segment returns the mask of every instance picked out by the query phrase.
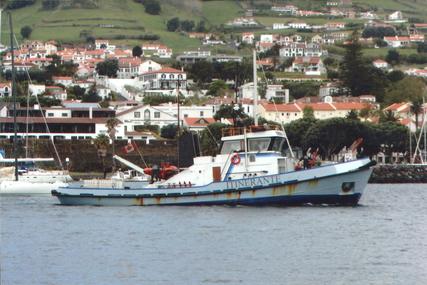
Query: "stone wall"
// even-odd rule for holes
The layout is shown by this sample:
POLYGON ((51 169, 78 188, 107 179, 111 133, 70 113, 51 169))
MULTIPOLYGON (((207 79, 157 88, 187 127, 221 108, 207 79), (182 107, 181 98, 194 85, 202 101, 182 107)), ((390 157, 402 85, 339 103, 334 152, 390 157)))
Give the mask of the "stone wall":
POLYGON ((427 183, 427 165, 416 165, 394 164, 376 165, 370 179, 368 183, 427 183))
MULTIPOLYGON (((95 145, 89 140, 58 140, 55 144, 64 166, 66 157, 70 158, 69 170, 75 172, 103 172, 102 160, 98 155, 95 145)), ((148 145, 143 141, 134 141, 137 145, 140 153, 147 164, 154 163, 159 163, 163 161, 167 161, 176 164, 176 141, 163 140, 165 141, 151 141, 148 145)), ((30 139, 28 146, 29 152, 28 157, 54 157, 56 160, 54 149, 52 143, 46 139, 30 139)), ((143 167, 145 166, 138 151, 136 150, 127 154, 123 151, 127 141, 117 141, 115 144, 115 153, 134 163, 143 167)), ((10 140, 3 140, 0 140, 0 149, 5 149, 7 158, 12 157, 12 144, 10 140)), ((112 147, 110 144, 105 160, 105 165, 107 169, 112 167, 112 147)), ((25 157, 25 142, 20 142, 18 147, 19 157, 25 157)), ((56 166, 55 165, 51 163, 43 166, 47 168, 56 166)))

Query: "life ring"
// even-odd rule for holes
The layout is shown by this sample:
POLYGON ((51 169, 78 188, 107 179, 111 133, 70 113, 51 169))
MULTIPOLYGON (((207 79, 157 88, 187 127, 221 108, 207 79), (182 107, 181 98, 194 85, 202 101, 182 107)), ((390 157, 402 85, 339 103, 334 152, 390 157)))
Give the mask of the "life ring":
POLYGON ((237 154, 234 154, 231 158, 231 162, 233 165, 237 165, 241 162, 241 158, 240 158, 239 154, 235 153, 237 154))

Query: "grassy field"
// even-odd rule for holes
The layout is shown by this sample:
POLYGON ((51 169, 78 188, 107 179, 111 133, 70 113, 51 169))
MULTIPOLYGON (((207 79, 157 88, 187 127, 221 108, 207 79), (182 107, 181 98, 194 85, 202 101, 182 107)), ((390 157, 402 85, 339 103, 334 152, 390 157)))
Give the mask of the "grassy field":
MULTIPOLYGON (((190 39, 178 33, 168 32, 165 25, 169 19, 176 17, 197 22, 204 20, 208 26, 217 26, 242 14, 240 6, 234 1, 217 1, 201 2, 194 0, 181 1, 165 0, 161 1, 162 5, 161 15, 153 16, 145 13, 143 5, 136 3, 132 0, 101 0, 99 9, 68 9, 49 11, 41 11, 41 0, 34 5, 13 11, 14 25, 15 34, 20 38, 19 30, 26 25, 33 27, 32 39, 47 40, 53 39, 65 42, 74 42, 83 41, 79 34, 83 31, 89 31, 94 37, 99 38, 107 36, 111 37, 117 35, 136 36, 146 34, 155 34, 160 36, 160 41, 178 51, 199 46, 199 40, 190 39)), ((2 19, 2 42, 7 42, 9 28, 5 15, 2 19)), ((114 42, 121 44, 133 45, 143 43, 138 40, 127 39, 114 42)))
POLYGON ((414 17, 418 18, 423 19, 427 22, 427 1, 423 0, 374 0, 376 1, 368 0, 353 0, 353 4, 369 9, 375 9, 380 14, 385 13, 389 13, 398 10, 404 13, 404 16, 409 17, 414 17))
MULTIPOLYGON (((390 48, 366 48, 368 49, 363 49, 363 54, 366 56, 374 57, 383 58, 387 55, 388 51, 392 49, 390 48)), ((400 49, 395 49, 402 55, 407 55, 417 53, 417 50, 414 48, 402 48, 400 49)))

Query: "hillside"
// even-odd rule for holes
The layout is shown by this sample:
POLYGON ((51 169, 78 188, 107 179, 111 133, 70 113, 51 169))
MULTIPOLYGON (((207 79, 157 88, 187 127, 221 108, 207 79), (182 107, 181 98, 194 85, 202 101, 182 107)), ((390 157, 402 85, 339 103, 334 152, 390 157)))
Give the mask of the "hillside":
MULTIPOLYGON (((117 44, 125 44, 130 45, 141 44, 142 40, 134 39, 146 35, 156 35, 160 37, 160 41, 178 52, 188 49, 194 49, 200 45, 199 40, 189 38, 179 33, 166 31, 166 22, 173 17, 178 17, 182 20, 193 20, 196 24, 202 20, 205 21, 207 27, 216 30, 221 30, 221 25, 236 17, 244 15, 245 8, 249 8, 250 1, 225 0, 219 1, 181 0, 159 0, 162 9, 159 16, 148 15, 144 10, 144 6, 132 0, 78 0, 82 3, 96 3, 97 8, 90 9, 86 8, 64 7, 49 11, 42 10, 42 0, 36 0, 35 5, 13 10, 16 35, 20 38, 19 30, 26 25, 31 26, 33 30, 31 37, 33 39, 45 40, 54 39, 65 43, 82 42, 88 34, 96 38, 116 38, 121 35, 125 39, 113 40, 117 44)), ((397 10, 402 11, 406 17, 416 18, 427 22, 427 0, 353 0, 353 6, 365 9, 372 9, 381 15, 397 10)), ((273 3, 277 4, 292 3, 303 9, 319 9, 325 7, 326 0, 276 0, 272 1, 262 0, 253 2, 256 8, 265 8, 273 3)), ((293 19, 269 15, 263 15, 255 17, 262 25, 270 25, 275 22, 281 22, 293 19)), ((7 20, 3 12, 2 23, 2 42, 8 42, 8 29, 7 20)), ((309 24, 320 24, 326 22, 327 18, 304 18, 309 24)), ((361 22, 357 19, 344 19, 345 22, 361 22)), ((264 29, 257 32, 264 32, 264 29)))
MULTIPOLYGON (((173 17, 178 17, 183 20, 192 20, 197 23, 203 19, 208 26, 217 26, 243 13, 241 7, 234 1, 213 1, 203 2, 192 0, 185 1, 173 0, 160 0, 162 9, 160 16, 155 16, 145 13, 143 5, 130 0, 106 0, 98 1, 99 8, 92 9, 57 9, 53 11, 42 11, 41 0, 37 0, 34 5, 12 11, 14 19, 15 31, 18 37, 21 26, 30 25, 33 30, 32 39, 46 40, 53 39, 65 42, 75 42, 82 41, 81 34, 90 31, 93 36, 98 38, 107 37, 113 37, 118 35, 131 36, 137 36, 149 34, 154 34, 160 36, 160 41, 176 50, 181 50, 185 48, 199 46, 199 40, 190 39, 178 33, 168 32, 166 28, 166 22, 173 17)), ((2 23, 2 42, 8 39, 8 29, 7 20, 3 12, 2 23)), ((142 41, 125 39, 117 42, 121 43, 132 44, 142 41)))

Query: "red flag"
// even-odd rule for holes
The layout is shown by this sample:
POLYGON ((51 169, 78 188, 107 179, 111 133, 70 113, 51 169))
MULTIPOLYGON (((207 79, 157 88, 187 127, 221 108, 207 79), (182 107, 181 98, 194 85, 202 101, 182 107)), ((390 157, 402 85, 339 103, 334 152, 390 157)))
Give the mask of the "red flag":
POLYGON ((132 142, 131 142, 127 144, 123 149, 126 154, 134 151, 134 146, 132 142))

